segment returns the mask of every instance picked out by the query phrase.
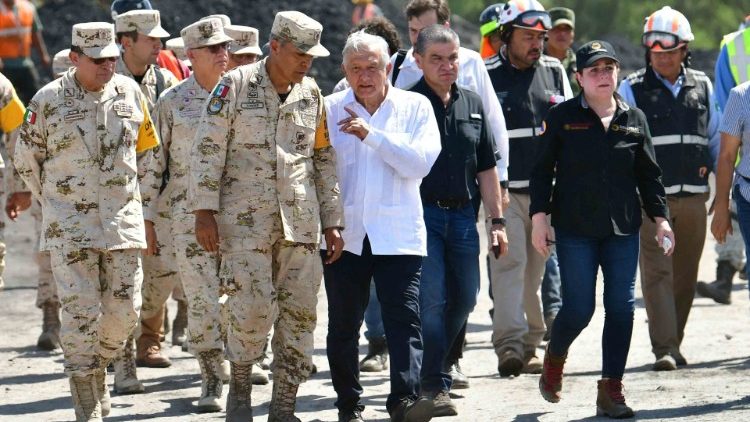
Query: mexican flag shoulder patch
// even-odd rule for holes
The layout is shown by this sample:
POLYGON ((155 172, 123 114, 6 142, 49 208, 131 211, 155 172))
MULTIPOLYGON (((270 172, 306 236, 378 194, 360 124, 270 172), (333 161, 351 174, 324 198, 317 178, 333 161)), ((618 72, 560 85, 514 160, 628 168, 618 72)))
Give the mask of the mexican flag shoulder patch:
POLYGON ((37 115, 35 112, 30 109, 27 109, 24 117, 24 121, 32 125, 36 123, 36 119, 37 115))

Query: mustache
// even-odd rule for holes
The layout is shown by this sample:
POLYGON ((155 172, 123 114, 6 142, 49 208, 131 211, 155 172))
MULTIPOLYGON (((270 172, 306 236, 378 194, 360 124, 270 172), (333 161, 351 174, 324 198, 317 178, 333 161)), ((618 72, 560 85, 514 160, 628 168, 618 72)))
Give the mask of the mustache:
POLYGON ((537 48, 534 48, 529 51, 529 54, 540 53, 541 53, 541 49, 537 48))

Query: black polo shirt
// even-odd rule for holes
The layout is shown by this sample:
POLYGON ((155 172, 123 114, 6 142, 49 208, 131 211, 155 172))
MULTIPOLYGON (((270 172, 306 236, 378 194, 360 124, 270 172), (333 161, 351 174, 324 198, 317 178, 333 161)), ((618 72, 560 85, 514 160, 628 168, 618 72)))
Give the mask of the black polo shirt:
POLYGON ((606 132, 597 114, 590 108, 581 95, 553 107, 546 118, 540 148, 530 181, 530 216, 540 212, 551 214, 553 226, 578 235, 599 238, 615 235, 638 233, 642 221, 641 205, 650 218, 669 216, 660 169, 657 163, 646 118, 641 110, 629 107, 616 93, 618 106, 606 132))
POLYGON ((453 85, 450 102, 446 107, 442 101, 427 84, 424 78, 409 90, 425 95, 431 102, 441 135, 441 151, 429 174, 423 179, 420 189, 423 202, 433 203, 439 200, 448 200, 466 204, 478 194, 477 173, 496 167, 496 161, 500 158, 498 150, 483 109, 481 98, 474 92, 453 85))

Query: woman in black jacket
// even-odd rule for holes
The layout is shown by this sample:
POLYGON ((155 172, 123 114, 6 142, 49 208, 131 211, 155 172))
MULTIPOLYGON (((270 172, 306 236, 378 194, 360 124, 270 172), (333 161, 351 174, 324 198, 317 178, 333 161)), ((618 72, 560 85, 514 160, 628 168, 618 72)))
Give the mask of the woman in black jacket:
POLYGON ((602 379, 598 381, 597 414, 616 418, 633 417, 633 411, 626 405, 622 390, 622 380, 632 333, 634 306, 634 288, 639 249, 639 228, 641 224, 641 205, 657 225, 656 240, 668 255, 674 249, 674 236, 667 220, 668 212, 660 169, 656 163, 646 119, 642 112, 625 104, 615 92, 619 73, 619 62, 611 45, 603 41, 591 41, 577 51, 578 70, 576 77, 583 91, 580 95, 551 109, 546 119, 537 162, 530 181, 532 232, 532 243, 540 254, 549 255, 551 244, 556 243, 561 275, 563 304, 553 326, 544 361, 544 368, 539 385, 543 397, 550 402, 559 402, 562 385, 562 371, 569 346, 587 325, 594 313, 597 270, 601 267, 604 277, 605 320, 602 341, 603 364, 602 379), (551 214, 554 233, 547 222, 547 214, 551 214))

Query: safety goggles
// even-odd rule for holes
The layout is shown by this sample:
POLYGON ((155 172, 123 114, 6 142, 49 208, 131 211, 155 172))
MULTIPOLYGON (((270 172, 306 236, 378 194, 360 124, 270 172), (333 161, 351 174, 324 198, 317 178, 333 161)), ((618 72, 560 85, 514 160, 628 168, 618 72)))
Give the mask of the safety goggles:
POLYGON ((523 12, 514 20, 513 25, 517 27, 540 30, 549 30, 552 26, 551 19, 548 13, 544 11, 530 10, 532 11, 523 12))
POLYGON ((653 49, 667 51, 675 49, 681 46, 682 42, 677 35, 671 33, 656 31, 651 31, 642 35, 642 44, 647 48, 651 50, 653 49))

